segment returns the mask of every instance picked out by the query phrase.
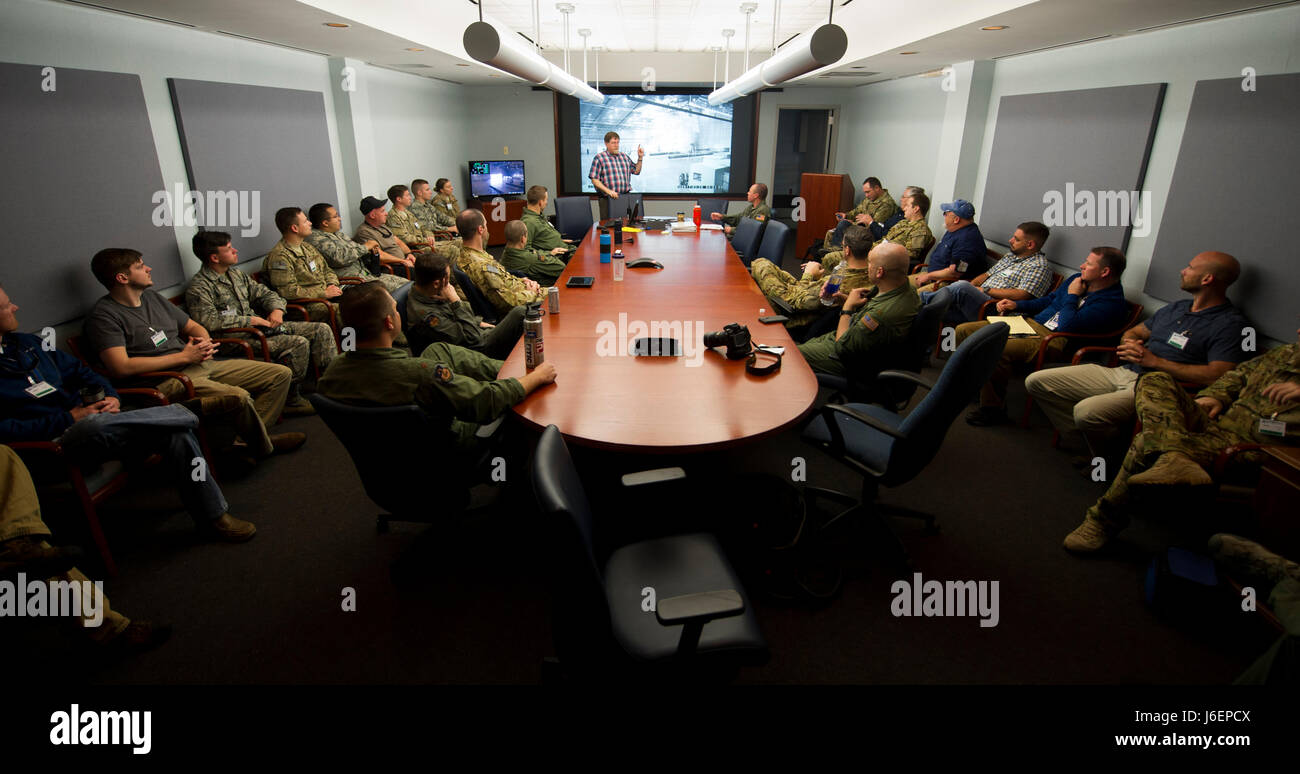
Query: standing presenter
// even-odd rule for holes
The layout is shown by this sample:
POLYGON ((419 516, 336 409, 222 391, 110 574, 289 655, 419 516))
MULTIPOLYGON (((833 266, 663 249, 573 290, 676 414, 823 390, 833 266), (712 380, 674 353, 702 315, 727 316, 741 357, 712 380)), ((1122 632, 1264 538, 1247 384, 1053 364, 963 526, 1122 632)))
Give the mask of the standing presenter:
POLYGON ((602 222, 610 217, 610 200, 631 191, 631 182, 630 177, 641 173, 644 154, 644 149, 638 146, 635 164, 629 155, 619 152, 620 137, 615 131, 607 132, 604 139, 606 149, 593 158, 589 176, 599 195, 599 214, 602 222))

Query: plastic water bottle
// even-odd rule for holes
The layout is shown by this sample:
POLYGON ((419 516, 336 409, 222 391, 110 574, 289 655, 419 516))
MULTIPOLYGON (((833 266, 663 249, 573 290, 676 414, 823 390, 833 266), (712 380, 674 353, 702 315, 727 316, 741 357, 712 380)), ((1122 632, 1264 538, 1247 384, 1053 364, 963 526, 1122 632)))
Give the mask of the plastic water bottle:
POLYGON ((698 203, 694 206, 693 213, 693 218, 697 231, 701 225, 702 217, 702 212, 701 207, 698 203))
POLYGON ((600 254, 600 263, 609 263, 611 259, 610 255, 611 247, 611 236, 609 232, 602 230, 599 238, 600 254))
POLYGON ((613 271, 613 277, 614 281, 622 281, 624 277, 625 262, 622 250, 615 250, 612 255, 613 271))
POLYGON ((841 261, 832 272, 821 292, 820 301, 823 306, 834 306, 836 302, 833 297, 835 293, 839 291, 844 278, 843 266, 845 261, 841 261))
POLYGON ((525 360, 527 369, 531 370, 544 362, 542 323, 540 304, 528 304, 523 326, 524 330, 525 360))

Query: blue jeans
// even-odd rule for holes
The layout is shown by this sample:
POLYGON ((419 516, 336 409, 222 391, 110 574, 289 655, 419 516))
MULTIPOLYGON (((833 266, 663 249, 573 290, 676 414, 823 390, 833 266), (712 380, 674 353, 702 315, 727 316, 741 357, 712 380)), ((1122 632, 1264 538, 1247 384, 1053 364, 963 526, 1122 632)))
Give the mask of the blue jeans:
MULTIPOLYGON (((965 322, 975 321, 983 304, 994 299, 968 281, 964 280, 959 280, 946 287, 953 296, 953 300, 945 316, 944 321, 951 324, 959 324, 965 322)), ((922 303, 926 303, 938 291, 920 293, 922 303)))
POLYGON ((162 465, 190 515, 199 523, 214 521, 227 512, 228 505, 204 460, 194 429, 198 427, 198 417, 182 406, 174 404, 112 414, 105 413, 90 415, 75 423, 57 440, 77 463, 84 466, 97 465, 107 460, 142 456, 158 452, 163 458, 162 465), (197 464, 202 459, 201 471, 197 464))

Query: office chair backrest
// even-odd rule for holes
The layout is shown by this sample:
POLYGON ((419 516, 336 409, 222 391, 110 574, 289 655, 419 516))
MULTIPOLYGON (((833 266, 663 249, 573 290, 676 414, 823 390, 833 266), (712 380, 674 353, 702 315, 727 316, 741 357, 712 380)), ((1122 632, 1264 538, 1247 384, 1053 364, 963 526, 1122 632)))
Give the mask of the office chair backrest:
POLYGON ((715 212, 725 216, 728 209, 728 201, 724 199, 714 198, 700 199, 698 202, 701 208, 701 223, 712 223, 711 214, 715 212))
POLYGON ((582 565, 580 574, 595 585, 603 587, 603 578, 596 560, 592 510, 584 489, 558 426, 550 425, 543 432, 534 451, 532 478, 534 490, 540 506, 544 513, 558 522, 561 529, 572 534, 577 550, 572 552, 579 557, 582 565))
POLYGON ((468 275, 456 266, 452 265, 453 278, 458 286, 462 289, 475 314, 483 318, 488 322, 494 322, 498 319, 495 308, 476 286, 468 275))
MULTIPOLYGON (((952 293, 945 287, 933 295, 918 311, 906 335, 892 356, 871 359, 877 362, 884 361, 881 370, 890 369, 905 370, 919 374, 929 363, 930 355, 943 323, 943 319, 952 301, 952 293)), ((917 385, 907 381, 889 379, 872 382, 870 402, 879 402, 899 410, 905 406, 917 389, 917 385)), ((868 374, 873 380, 876 374, 868 374)))
POLYGON ((591 210, 591 200, 586 196, 574 196, 570 197, 557 197, 554 201, 556 213, 556 227, 564 238, 580 240, 586 237, 594 222, 591 210))
POLYGON ((438 509, 449 505, 458 510, 468 504, 469 490, 459 481, 441 481, 437 507, 429 497, 430 478, 438 479, 438 471, 454 469, 455 460, 439 458, 433 451, 439 444, 430 442, 447 438, 446 427, 440 427, 419 407, 413 404, 394 406, 357 406, 334 400, 318 393, 307 396, 321 418, 346 449, 356 469, 368 497, 382 508, 398 516, 409 515, 416 511, 426 511, 431 521, 438 509), (459 503, 448 503, 447 497, 459 498, 459 503))
POLYGON ((991 376, 1006 343, 1010 329, 1005 324, 995 323, 983 327, 963 342, 946 364, 934 386, 897 428, 905 437, 894 442, 888 469, 881 482, 891 486, 911 479, 931 461, 940 447, 951 424, 991 376))
POLYGON ((619 195, 619 199, 610 201, 610 212, 611 218, 620 218, 626 215, 630 216, 635 212, 639 213, 639 217, 644 218, 645 216, 642 194, 638 193, 625 193, 619 195))
POLYGON ((757 252, 766 222, 748 218, 743 218, 737 225, 732 238, 732 246, 741 257, 742 262, 748 267, 757 256, 757 252))
POLYGON ((762 239, 754 257, 766 258, 778 267, 782 265, 786 250, 793 237, 794 233, 792 229, 781 221, 769 220, 763 232, 762 239))
POLYGON ((407 316, 407 303, 411 287, 413 283, 406 283, 391 294, 396 302, 403 332, 408 329, 409 323, 407 316))

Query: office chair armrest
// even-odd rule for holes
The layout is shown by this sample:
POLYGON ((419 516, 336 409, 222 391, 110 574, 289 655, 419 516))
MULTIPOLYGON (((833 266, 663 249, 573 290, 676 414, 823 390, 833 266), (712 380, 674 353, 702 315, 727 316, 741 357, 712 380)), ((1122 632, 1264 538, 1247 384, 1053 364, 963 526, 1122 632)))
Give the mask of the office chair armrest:
POLYGON ((133 379, 149 379, 156 378, 160 380, 174 379, 180 382, 185 391, 185 399, 191 399, 197 396, 191 379, 183 373, 174 371, 150 371, 134 375, 133 379))
POLYGON ((11 441, 4 444, 17 452, 32 451, 62 456, 64 452, 61 445, 53 441, 11 441))
POLYGON ((745 606, 743 599, 735 589, 720 590, 688 594, 658 600, 656 606, 656 618, 662 625, 669 626, 681 624, 688 625, 694 623, 702 624, 719 618, 734 617, 744 612, 745 606))
POLYGON ((633 487, 685 479, 687 477, 683 468, 677 467, 666 467, 625 474, 621 477, 621 482, 624 487, 633 487))
POLYGON ((369 281, 361 277, 351 276, 340 276, 339 279, 340 286, 360 285, 365 283, 369 281))
POLYGON ((1094 354, 1109 353, 1106 363, 1110 367, 1115 367, 1118 361, 1117 354, 1117 347, 1109 346, 1087 346, 1077 349, 1071 360, 1071 365, 1079 365, 1082 361, 1084 356, 1094 354))
POLYGON ((479 426, 475 433, 476 438, 489 439, 493 437, 501 426, 505 419, 504 414, 491 422, 479 426))
POLYGON ((899 379, 912 382, 917 385, 927 390, 933 389, 933 383, 915 373, 895 370, 886 370, 877 374, 877 379, 899 379))
POLYGON ((794 307, 782 299, 769 296, 767 298, 773 309, 784 315, 788 316, 793 315, 795 311, 794 307))
POLYGON ((976 321, 985 320, 991 311, 995 311, 998 299, 991 299, 982 304, 976 317, 976 321))
POLYGON ((1217 479, 1222 477, 1233 460, 1240 454, 1246 452, 1259 450, 1265 448, 1266 444, 1248 443, 1243 443, 1230 446, 1220 451, 1213 465, 1213 476, 1217 479))
POLYGON ((169 405, 169 400, 158 390, 151 388, 115 388, 119 396, 133 396, 145 399, 145 401, 155 406, 162 406, 169 405))
MULTIPOLYGON (((211 332, 215 335, 236 333, 244 334, 256 339, 260 346, 263 361, 270 362, 271 358, 266 336, 262 331, 252 327, 230 327, 211 332)), ((251 344, 241 339, 235 338, 225 338, 217 339, 213 341, 229 342, 243 345, 246 358, 251 360, 255 359, 251 344)))

